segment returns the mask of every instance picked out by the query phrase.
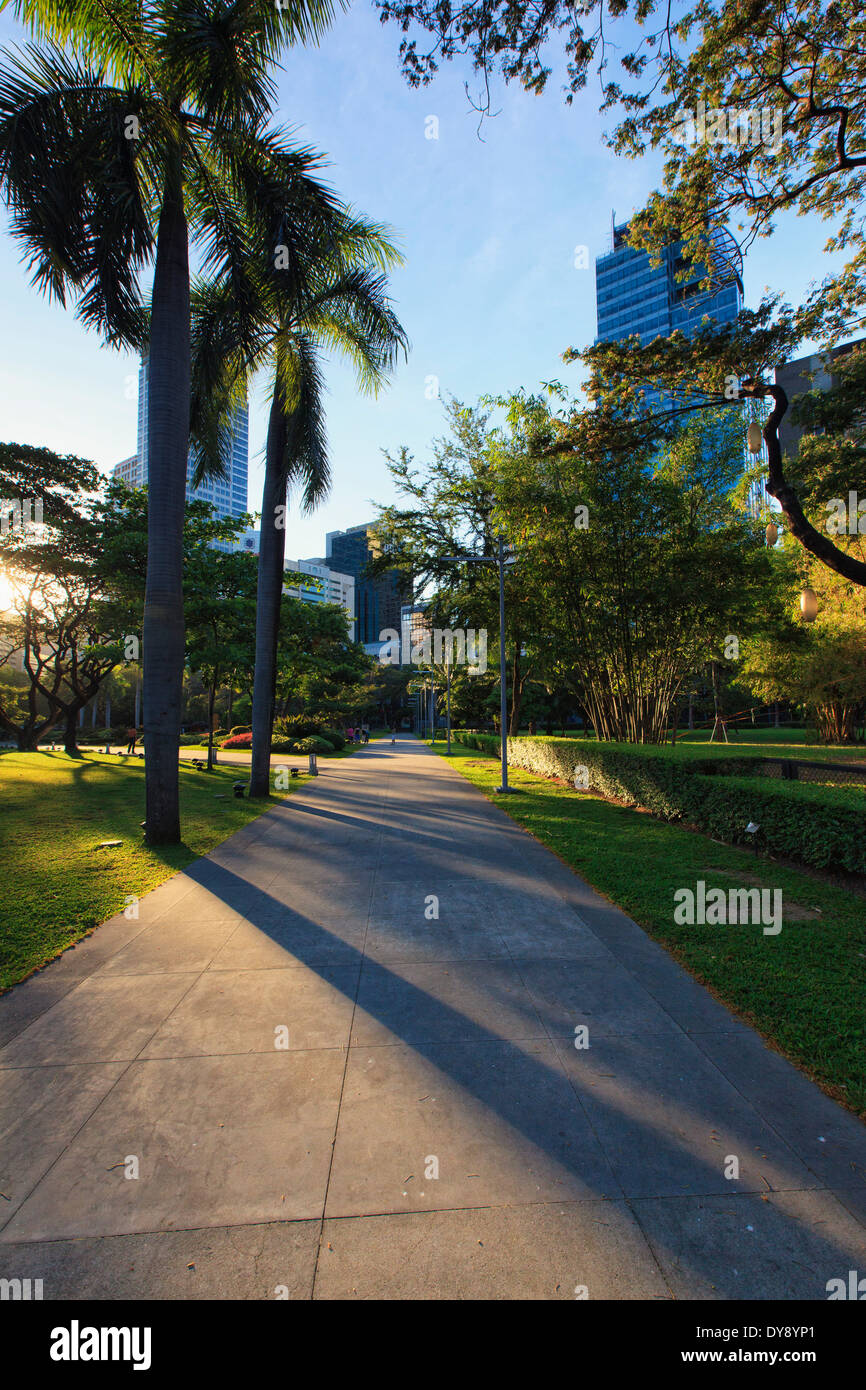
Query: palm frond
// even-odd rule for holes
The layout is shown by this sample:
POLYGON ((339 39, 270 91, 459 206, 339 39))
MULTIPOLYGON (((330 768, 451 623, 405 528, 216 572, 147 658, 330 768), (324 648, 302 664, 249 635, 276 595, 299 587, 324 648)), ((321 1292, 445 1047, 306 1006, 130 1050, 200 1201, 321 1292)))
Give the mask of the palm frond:
POLYGON ((147 30, 150 7, 139 0, 9 0, 8 7, 31 32, 56 44, 73 46, 84 62, 105 66, 117 82, 145 82, 153 62, 152 42, 147 30))
POLYGON ((281 403, 286 416, 286 449, 283 465, 287 486, 298 483, 302 489, 302 509, 308 513, 327 495, 331 484, 330 463, 328 455, 323 404, 324 385, 315 342, 303 335, 298 335, 289 343, 282 342, 276 358, 274 391, 281 403))
POLYGON ((245 402, 248 376, 267 346, 267 327, 237 314, 232 284, 199 278, 191 287, 191 399, 190 444, 193 457, 193 481, 196 486, 206 478, 227 475, 236 410, 245 402))

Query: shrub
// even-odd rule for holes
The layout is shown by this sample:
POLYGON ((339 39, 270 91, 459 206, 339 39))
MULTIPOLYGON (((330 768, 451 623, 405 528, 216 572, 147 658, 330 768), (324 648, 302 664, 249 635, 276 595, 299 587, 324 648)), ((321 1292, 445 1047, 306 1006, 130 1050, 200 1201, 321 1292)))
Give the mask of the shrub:
POLYGON ((297 741, 285 738, 281 739, 272 739, 271 748, 272 753, 284 754, 295 754, 299 751, 297 741))
POLYGON ((252 733, 249 731, 231 735, 224 739, 221 746, 224 748, 251 748, 252 744, 252 733))
POLYGON ((245 733, 251 733, 252 731, 251 726, 234 726, 229 731, 229 737, 245 733))
POLYGON ((319 754, 325 754, 334 752, 334 746, 328 740, 316 735, 310 735, 302 739, 298 740, 296 746, 299 753, 306 754, 313 752, 319 754))
POLYGON ((318 735, 322 729, 322 723, 307 716, 295 715, 277 717, 274 723, 274 733, 277 737, 298 740, 311 735, 318 735))
MULTIPOLYGON (((760 825, 759 844, 770 851, 819 868, 833 867, 866 874, 866 796, 860 788, 820 786, 775 780, 765 776, 741 775, 760 772, 759 766, 750 758, 683 758, 665 746, 631 745, 576 739, 516 737, 509 739, 509 764, 540 775, 561 778, 572 784, 577 766, 587 767, 589 788, 605 796, 641 807, 666 820, 685 820, 702 831, 733 844, 748 843, 745 826, 750 820, 760 825)), ((500 755, 499 737, 468 731, 455 736, 458 741, 491 757, 500 755)))
POLYGON ((344 735, 337 730, 329 728, 322 728, 319 733, 319 736, 328 739, 333 745, 335 751, 342 751, 346 744, 346 739, 344 735))

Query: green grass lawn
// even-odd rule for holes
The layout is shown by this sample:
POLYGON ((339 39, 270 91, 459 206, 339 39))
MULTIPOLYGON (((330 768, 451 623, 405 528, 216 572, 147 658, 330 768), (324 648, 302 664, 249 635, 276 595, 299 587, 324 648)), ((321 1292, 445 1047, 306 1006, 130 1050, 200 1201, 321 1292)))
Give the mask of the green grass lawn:
MULTIPOLYGON (((87 752, 72 760, 63 753, 7 753, 0 754, 0 873, 4 887, 3 927, 0 931, 0 988, 7 988, 62 952, 101 922, 123 909, 128 894, 139 897, 208 851, 267 808, 268 803, 234 798, 231 785, 245 769, 225 764, 209 774, 180 763, 180 788, 183 844, 155 849, 144 844, 141 822, 145 814, 144 763, 138 759, 87 752), (97 849, 99 841, 121 839, 120 848, 97 849)), ((289 791, 274 793, 279 800, 310 779, 304 776, 290 784, 289 791)))
MULTIPOLYGON (((453 743, 450 763, 508 814, 660 942, 700 981, 828 1092, 857 1113, 866 1115, 866 899, 844 888, 679 827, 517 769, 509 769, 509 781, 517 793, 505 799, 494 796, 500 777, 500 762, 453 743), (784 924, 778 936, 764 936, 759 925, 685 926, 674 924, 674 890, 694 886, 701 878, 709 888, 758 887, 783 890, 784 924)), ((444 745, 437 741, 436 750, 445 758, 444 745)))

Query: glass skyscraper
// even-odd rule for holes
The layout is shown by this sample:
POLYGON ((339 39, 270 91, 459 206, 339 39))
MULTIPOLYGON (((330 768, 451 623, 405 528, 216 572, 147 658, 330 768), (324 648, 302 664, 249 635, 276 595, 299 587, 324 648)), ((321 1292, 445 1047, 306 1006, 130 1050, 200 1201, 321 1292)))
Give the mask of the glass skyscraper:
POLYGON ((371 654, 376 655, 381 647, 381 632, 387 629, 401 631, 401 609, 412 589, 407 577, 396 571, 390 571, 374 578, 367 575, 367 566, 379 550, 372 538, 373 523, 367 523, 339 531, 327 533, 325 563, 341 573, 354 577, 354 604, 355 640, 361 643, 371 654))
MULTIPOLYGON (((209 479, 196 487, 192 486, 193 461, 191 455, 188 461, 186 499, 210 502, 219 517, 239 517, 247 512, 248 462, 248 408, 246 403, 236 411, 234 422, 226 477, 209 479)), ((148 360, 145 355, 142 359, 139 376, 138 413, 138 486, 146 485, 148 473, 148 360)), ((231 545, 220 543, 222 549, 233 549, 231 545)))
MULTIPOLYGON (((686 279, 677 278, 685 268, 681 241, 664 248, 659 265, 653 266, 647 253, 627 246, 628 223, 612 225, 612 250, 596 260, 596 277, 598 341, 620 341, 637 334, 643 347, 678 330, 691 337, 706 318, 718 326, 734 322, 743 304, 742 255, 733 236, 723 227, 710 232, 710 259, 714 289, 707 291, 700 286, 705 270, 690 268, 686 279)), ((746 506, 756 514, 765 500, 763 479, 751 483, 746 506)), ((646 404, 652 411, 664 406, 667 399, 662 392, 646 391, 646 404)), ((750 411, 742 406, 744 436, 750 411)), ((744 466, 752 461, 744 450, 744 466)))
POLYGON ((666 337, 678 330, 690 336, 707 316, 718 325, 733 322, 743 304, 742 257, 734 238, 723 228, 711 232, 711 255, 713 278, 717 286, 711 293, 700 289, 703 271, 692 271, 684 282, 677 278, 684 267, 681 242, 674 243, 663 251, 660 265, 654 267, 645 251, 632 249, 626 242, 628 223, 612 227, 612 250, 596 260, 596 278, 598 341, 620 341, 637 333, 643 347, 659 336, 666 337))

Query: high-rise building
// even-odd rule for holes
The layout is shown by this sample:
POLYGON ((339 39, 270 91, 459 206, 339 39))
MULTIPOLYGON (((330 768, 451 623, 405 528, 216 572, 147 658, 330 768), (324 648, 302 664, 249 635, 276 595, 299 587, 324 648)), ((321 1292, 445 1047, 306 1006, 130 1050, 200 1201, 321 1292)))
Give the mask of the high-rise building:
MULTIPOLYGON (((284 562, 284 577, 283 593, 306 602, 336 604, 345 610, 349 619, 349 640, 355 641, 355 580, 353 576, 337 572, 321 558, 294 560, 286 558, 284 562), (309 577, 309 582, 301 577, 309 577)), ((242 534, 236 542, 235 549, 257 555, 260 547, 261 531, 251 530, 242 534)))
MULTIPOLYGON (((710 262, 712 289, 701 288, 706 269, 690 267, 685 281, 678 277, 687 268, 680 240, 663 249, 658 266, 653 266, 647 253, 627 245, 628 223, 612 224, 612 249, 596 261, 598 341, 621 341, 638 334, 642 348, 656 339, 679 331, 691 337, 706 319, 718 326, 734 322, 743 305, 742 256, 734 237, 724 228, 714 228, 710 234, 710 262)), ((755 514, 766 500, 762 478, 750 484, 746 505, 755 514)), ((667 399, 662 392, 647 390, 645 403, 654 410, 664 406, 667 399)), ((748 413, 742 407, 744 440, 748 413)), ((744 446, 744 469, 752 463, 744 446)))
POLYGON ((355 637, 370 654, 377 655, 382 645, 381 633, 387 629, 401 631, 401 606, 411 597, 411 586, 406 577, 395 570, 374 578, 367 574, 369 563, 381 553, 373 537, 374 523, 366 523, 346 530, 327 533, 325 563, 342 573, 350 575, 355 579, 355 637))
POLYGON ((775 383, 783 387, 789 400, 789 410, 781 421, 778 432, 783 455, 795 457, 804 428, 791 421, 790 404, 796 395, 811 391, 826 391, 838 385, 840 378, 834 367, 840 358, 866 343, 866 338, 861 338, 821 353, 815 353, 785 364, 775 370, 775 383))
MULTIPOLYGON (((218 517, 239 517, 247 512, 248 456, 248 408, 245 404, 236 410, 233 423, 232 436, 227 459, 227 477, 208 479, 194 488, 192 480, 194 466, 192 456, 188 459, 186 499, 209 501, 218 517)), ((146 485, 148 472, 148 400, 149 366, 147 355, 142 357, 139 374, 138 419, 138 479, 134 486, 146 485)), ((121 476, 118 472, 129 460, 114 469, 115 476, 121 476)), ((220 542, 219 549, 236 548, 220 542)))
POLYGON ((337 572, 318 560, 285 561, 285 572, 284 593, 307 602, 336 604, 343 608, 350 619, 349 630, 350 640, 355 641, 355 581, 353 576, 337 572), (303 582, 300 576, 309 576, 313 583, 303 582), (292 572, 298 575, 298 579, 293 583, 290 577, 292 572))
POLYGON ((700 288, 705 271, 693 268, 685 282, 678 279, 685 266, 681 242, 673 243, 662 252, 660 264, 654 267, 647 252, 630 248, 626 241, 628 223, 612 226, 612 246, 610 251, 596 260, 596 280, 598 341, 620 341, 637 333, 643 347, 659 336, 666 337, 678 330, 689 336, 696 331, 706 316, 719 325, 734 321, 743 304, 742 257, 734 238, 723 228, 714 229, 710 234, 712 270, 715 289, 707 291, 700 288))
POLYGON ((137 454, 119 462, 112 470, 112 477, 124 483, 130 488, 136 488, 141 486, 141 468, 137 454))

